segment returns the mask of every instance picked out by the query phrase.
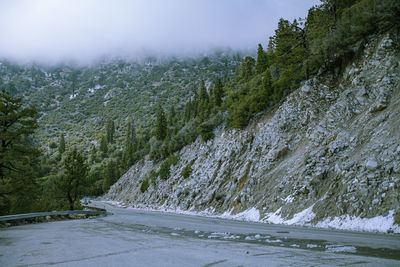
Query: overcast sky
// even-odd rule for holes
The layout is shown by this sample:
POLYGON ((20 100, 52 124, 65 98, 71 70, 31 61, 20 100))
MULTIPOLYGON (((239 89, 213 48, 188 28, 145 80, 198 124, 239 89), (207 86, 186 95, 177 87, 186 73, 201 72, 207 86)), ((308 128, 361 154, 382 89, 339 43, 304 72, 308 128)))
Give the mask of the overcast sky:
POLYGON ((233 49, 241 49, 256 48, 258 43, 267 44, 268 36, 272 35, 280 17, 291 19, 306 16, 308 8, 320 2, 317 0, 0 0, 0 57, 22 61, 34 60, 41 62, 54 63, 65 60, 71 60, 81 63, 86 63, 105 55, 136 57, 147 53, 170 54, 187 54, 206 51, 211 48, 229 47, 233 49))

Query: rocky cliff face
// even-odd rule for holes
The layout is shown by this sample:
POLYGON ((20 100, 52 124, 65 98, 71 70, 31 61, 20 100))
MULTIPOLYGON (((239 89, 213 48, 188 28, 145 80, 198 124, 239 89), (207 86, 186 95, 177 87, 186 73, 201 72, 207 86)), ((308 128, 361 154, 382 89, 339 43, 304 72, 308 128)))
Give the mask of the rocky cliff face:
POLYGON ((110 190, 106 198, 132 207, 184 211, 225 217, 244 218, 266 222, 310 225, 363 230, 400 232, 400 58, 396 38, 389 34, 370 43, 362 57, 352 64, 338 77, 326 75, 308 81, 300 88, 291 94, 281 106, 274 111, 263 115, 244 130, 218 130, 214 139, 205 143, 199 139, 191 145, 184 148, 177 155, 180 161, 170 169, 168 180, 154 179, 143 194, 140 189, 142 181, 150 176, 152 170, 158 171, 160 165, 145 159, 133 166, 110 190), (192 170, 189 177, 184 178, 183 171, 192 170))

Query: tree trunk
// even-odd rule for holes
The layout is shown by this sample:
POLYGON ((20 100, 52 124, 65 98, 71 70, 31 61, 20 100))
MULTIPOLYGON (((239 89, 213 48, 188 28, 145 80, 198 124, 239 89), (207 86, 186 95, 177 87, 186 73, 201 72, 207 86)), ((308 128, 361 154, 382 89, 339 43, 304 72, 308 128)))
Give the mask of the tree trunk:
POLYGON ((67 194, 67 195, 69 203, 70 209, 70 210, 74 210, 74 201, 73 201, 71 196, 69 191, 67 194))

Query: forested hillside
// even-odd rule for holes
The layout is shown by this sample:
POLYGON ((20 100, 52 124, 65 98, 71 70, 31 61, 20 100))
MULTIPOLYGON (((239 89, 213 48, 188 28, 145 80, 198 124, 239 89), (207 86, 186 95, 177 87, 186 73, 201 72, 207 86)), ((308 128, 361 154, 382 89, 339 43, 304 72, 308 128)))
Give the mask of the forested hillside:
MULTIPOLYGON (((347 65, 360 56, 369 42, 383 33, 399 31, 400 2, 396 0, 322 0, 321 4, 310 9, 307 18, 290 21, 281 18, 273 36, 263 44, 255 45, 258 54, 242 56, 231 52, 217 52, 206 57, 177 59, 150 59, 134 63, 122 60, 104 61, 90 67, 74 67, 67 65, 47 67, 32 64, 22 66, 2 60, 0 67, 0 87, 4 90, 3 97, 5 107, 9 98, 21 97, 24 105, 34 105, 39 112, 32 117, 37 118, 39 127, 35 134, 30 131, 20 134, 20 140, 41 148, 40 155, 34 154, 28 165, 32 168, 31 183, 36 186, 36 190, 30 190, 30 200, 21 201, 19 192, 13 183, 20 180, 11 178, 4 187, 11 189, 1 192, 2 213, 33 209, 73 208, 80 196, 103 194, 132 165, 147 157, 155 163, 163 161, 160 168, 156 169, 139 185, 142 192, 146 192, 150 182, 156 183, 157 179, 168 180, 171 167, 178 161, 177 152, 200 137, 203 142, 214 138, 216 130, 223 127, 243 129, 251 120, 277 109, 287 96, 306 81, 324 74, 332 74, 338 80, 347 65), (30 208, 25 204, 34 203, 30 208), (25 140, 28 135, 33 139, 25 140)), ((14 174, 22 175, 19 169, 11 168, 6 171, 14 174)), ((183 176, 190 176, 192 169, 189 163, 183 176)), ((10 161, 16 160, 9 154, 10 161)))
MULTIPOLYGON (((4 60, 0 62, 0 88, 9 94, 8 98, 20 99, 23 106, 33 105, 37 112, 33 116, 38 121, 36 130, 30 141, 41 154, 32 164, 34 171, 33 177, 38 177, 37 181, 47 196, 32 202, 30 196, 22 206, 18 207, 18 211, 32 209, 23 205, 35 205, 34 209, 53 209, 62 206, 69 207, 66 194, 59 189, 64 171, 66 156, 75 148, 79 154, 85 157, 84 163, 88 169, 78 194, 99 195, 106 191, 124 172, 130 165, 150 152, 149 141, 154 133, 156 112, 158 105, 167 112, 182 113, 187 99, 196 93, 202 82, 209 86, 220 79, 225 80, 233 76, 240 61, 240 54, 227 50, 189 58, 148 58, 135 62, 120 60, 104 60, 92 66, 78 66, 68 65, 50 66, 34 64, 17 64, 4 60)), ((24 195, 37 195, 38 190, 24 195)))

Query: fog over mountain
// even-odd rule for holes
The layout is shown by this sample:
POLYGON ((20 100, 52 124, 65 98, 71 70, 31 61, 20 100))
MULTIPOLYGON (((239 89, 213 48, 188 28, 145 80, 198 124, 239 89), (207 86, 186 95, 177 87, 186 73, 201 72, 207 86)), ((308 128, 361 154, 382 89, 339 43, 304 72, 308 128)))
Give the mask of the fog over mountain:
POLYGON ((308 8, 320 2, 316 0, 205 0, 201 1, 187 0, 116 0, 112 1, 100 0, 20 0, 16 1, 4 0, 0 2, 0 57, 21 62, 33 61, 51 64, 66 60, 86 64, 105 55, 135 58, 150 54, 165 55, 185 55, 207 51, 214 48, 255 49, 258 42, 266 45, 280 17, 291 19, 305 16, 308 8))

